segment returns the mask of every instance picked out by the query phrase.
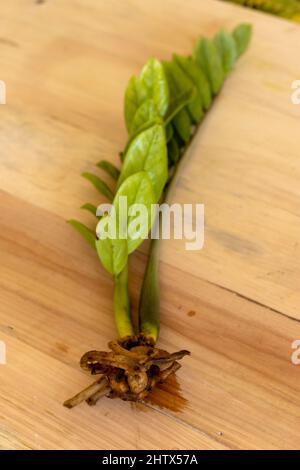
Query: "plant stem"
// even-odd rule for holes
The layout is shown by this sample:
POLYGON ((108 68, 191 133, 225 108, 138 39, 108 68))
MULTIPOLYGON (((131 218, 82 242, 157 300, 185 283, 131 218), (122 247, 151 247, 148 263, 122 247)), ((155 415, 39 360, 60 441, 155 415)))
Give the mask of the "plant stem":
MULTIPOLYGON (((144 336, 148 338, 156 344, 158 338, 160 325, 160 298, 159 275, 159 262, 160 242, 160 238, 151 240, 148 260, 142 286, 139 307, 139 314, 140 330, 144 336)), ((160 216, 158 222, 160 224, 160 216)))
POLYGON ((114 307, 115 321, 118 333, 120 338, 134 335, 134 330, 132 324, 131 317, 129 296, 128 287, 128 265, 126 265, 122 272, 114 278, 115 285, 114 286, 114 307))
MULTIPOLYGON (((159 237, 156 239, 152 239, 150 246, 148 259, 142 285, 139 307, 139 313, 140 331, 143 335, 156 343, 158 339, 160 324, 160 298, 159 275, 159 263, 161 235, 161 213, 159 213, 157 222, 159 225, 159 237)), ((174 168, 173 173, 165 192, 164 197, 162 202, 168 202, 170 198, 173 189, 177 181, 184 158, 187 152, 185 151, 184 155, 180 159, 174 168)))

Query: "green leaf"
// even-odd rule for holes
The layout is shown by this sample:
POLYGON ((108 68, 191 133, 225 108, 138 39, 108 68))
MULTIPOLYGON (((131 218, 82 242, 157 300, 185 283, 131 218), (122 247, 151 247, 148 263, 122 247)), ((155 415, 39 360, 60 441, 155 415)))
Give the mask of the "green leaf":
POLYGON ((143 101, 140 90, 139 91, 138 78, 134 76, 129 80, 125 93, 124 106, 124 113, 125 121, 128 132, 130 131, 131 124, 137 110, 143 101))
POLYGON ((154 103, 153 99, 146 99, 137 110, 132 121, 130 128, 130 136, 136 135, 143 129, 147 128, 154 124, 159 118, 157 114, 157 110, 154 103))
POLYGON ((223 83, 224 79, 224 75, 222 62, 217 48, 212 40, 205 38, 199 39, 194 48, 193 55, 195 61, 201 68, 206 75, 210 83, 211 89, 214 95, 218 94, 223 83))
POLYGON ((198 91, 201 97, 202 107, 206 110, 208 110, 211 104, 212 100, 211 92, 209 83, 207 79, 199 65, 197 65, 193 59, 189 57, 180 56, 178 55, 174 55, 174 59, 191 80, 198 91))
POLYGON ((166 114, 165 120, 165 124, 169 124, 177 113, 193 100, 194 96, 194 89, 189 89, 174 95, 170 97, 170 104, 167 115, 166 114))
POLYGON ((95 244, 96 238, 95 233, 83 224, 75 219, 72 219, 67 221, 71 226, 75 228, 90 245, 94 248, 95 248, 95 244))
POLYGON ((139 77, 131 77, 125 93, 125 119, 127 130, 131 135, 137 132, 146 121, 150 122, 158 118, 163 118, 167 111, 169 104, 169 90, 163 67, 159 60, 152 58, 146 63, 141 72, 139 77))
POLYGON ((202 108, 202 102, 200 94, 198 92, 198 88, 194 86, 193 82, 188 76, 182 69, 175 59, 174 57, 172 62, 168 62, 167 67, 170 75, 171 75, 177 91, 178 92, 181 90, 193 90, 193 98, 189 102, 186 107, 189 112, 193 122, 199 122, 203 115, 202 108))
POLYGON ((201 97, 198 92, 197 95, 195 99, 190 103, 189 104, 187 108, 190 116, 193 123, 198 124, 202 119, 204 115, 204 112, 202 106, 202 102, 201 97))
MULTIPOLYGON (((96 247, 97 253, 101 262, 103 266, 108 272, 114 276, 116 276, 123 270, 127 263, 128 257, 128 247, 126 239, 114 239, 107 237, 96 241, 96 247)), ((97 230, 105 230, 105 226, 109 221, 110 216, 106 216, 101 219, 98 225, 101 224, 101 227, 97 228, 97 230)))
POLYGON ((131 143, 125 155, 123 166, 119 180, 118 187, 130 176, 141 171, 146 171, 148 174, 152 183, 155 196, 157 201, 159 200, 168 177, 167 151, 165 131, 163 125, 154 125, 154 126, 140 133, 131 143))
POLYGON ((185 108, 180 110, 180 112, 176 114, 172 122, 173 122, 174 126, 180 137, 184 142, 184 143, 188 143, 190 139, 192 131, 192 123, 188 113, 185 108))
POLYGON ((219 52, 220 56, 222 60, 223 68, 225 75, 228 75, 232 70, 237 60, 238 55, 237 54, 237 50, 236 43, 232 35, 223 30, 222 30, 216 34, 214 38, 214 42, 219 52))
POLYGON ((117 181, 119 177, 120 173, 120 170, 114 165, 110 162, 105 160, 102 160, 96 164, 96 165, 108 174, 115 180, 117 181))
POLYGON ((90 203, 87 203, 83 205, 82 204, 81 209, 86 210, 92 214, 92 215, 96 216, 97 208, 96 206, 90 203))
POLYGON ((236 43, 238 57, 240 57, 246 50, 247 49, 251 39, 252 33, 252 26, 249 24, 244 23, 246 24, 241 24, 236 27, 233 32, 233 37, 236 43))
POLYGON ((96 217, 98 218, 96 219, 101 219, 102 215, 97 215, 97 208, 94 204, 88 203, 87 203, 83 205, 82 204, 81 209, 85 210, 89 212, 96 217))
POLYGON ((99 239, 96 243, 97 252, 102 263, 107 271, 116 276, 123 270, 127 263, 128 255, 136 249, 142 242, 147 235, 148 231, 151 227, 153 217, 152 210, 152 204, 156 203, 151 180, 145 171, 141 171, 130 176, 125 180, 118 190, 113 205, 113 210, 108 216, 104 216, 97 225, 97 232, 99 239), (143 232, 141 236, 136 238, 132 237, 128 229, 138 216, 129 215, 128 210, 135 204, 142 204, 145 210, 147 220, 144 219, 143 232), (121 216, 125 217, 124 221, 125 225, 120 224, 121 216), (127 207, 127 212, 123 205, 126 200, 127 207), (115 234, 112 229, 115 223, 115 234), (109 235, 104 238, 104 234, 109 235))
POLYGON ((124 160, 127 152, 131 144, 138 135, 157 124, 158 125, 162 125, 163 123, 161 119, 162 118, 156 118, 154 122, 147 122, 141 126, 141 128, 135 133, 131 135, 130 136, 123 151, 123 152, 120 153, 120 157, 122 164, 124 160))
POLYGON ((148 98, 152 98, 156 109, 159 116, 164 117, 167 111, 169 104, 169 92, 168 85, 163 66, 159 60, 152 58, 146 63, 141 72, 139 80, 139 84, 141 91, 141 95, 143 96, 144 100, 148 98))
POLYGON ((97 176, 91 173, 86 172, 82 174, 82 176, 93 184, 95 188, 111 202, 112 201, 114 196, 113 193, 106 183, 97 176))
MULTIPOLYGON (((129 233, 127 233, 128 251, 129 254, 136 250, 146 237, 152 225, 153 220, 152 205, 157 204, 157 198, 155 194, 153 185, 149 173, 145 171, 141 171, 126 178, 118 190, 114 201, 114 205, 118 219, 122 210, 121 197, 126 197, 127 201, 128 209, 134 205, 139 204, 143 206, 145 210, 146 216, 145 224, 142 228, 143 235, 135 240, 129 233)), ((127 221, 128 227, 133 224, 135 219, 137 219, 137 215, 129 215, 127 221)))
MULTIPOLYGON (((200 103, 200 111, 197 108, 197 116, 193 114, 195 111, 195 107, 192 102, 199 97, 197 91, 192 82, 182 70, 174 60, 169 62, 164 62, 164 65, 170 88, 172 97, 176 97, 184 92, 187 93, 187 92, 192 93, 192 97, 187 104, 187 108, 192 116, 193 120, 197 119, 202 107, 201 102, 200 103)), ((199 104, 199 98, 198 100, 198 106, 199 104)), ((180 112, 180 110, 177 111, 180 112)))

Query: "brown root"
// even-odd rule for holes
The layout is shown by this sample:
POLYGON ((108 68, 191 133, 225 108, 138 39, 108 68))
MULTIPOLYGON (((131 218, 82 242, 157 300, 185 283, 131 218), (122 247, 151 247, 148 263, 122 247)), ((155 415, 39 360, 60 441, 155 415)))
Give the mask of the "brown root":
POLYGON ((92 375, 101 373, 101 377, 95 382, 84 390, 65 402, 64 406, 72 408, 85 400, 90 405, 95 405, 98 400, 103 396, 111 398, 120 398, 127 401, 143 401, 158 384, 164 382, 169 376, 177 371, 181 366, 178 361, 185 356, 190 354, 189 351, 183 350, 171 354, 166 351, 157 348, 145 338, 141 336, 136 337, 130 337, 117 341, 111 341, 108 345, 111 350, 106 352, 94 351, 90 351, 84 354, 80 360, 80 364, 83 369, 89 371, 92 375))
POLYGON ((102 377, 93 383, 88 387, 80 392, 70 399, 69 399, 64 402, 64 406, 68 408, 72 408, 77 405, 86 400, 87 401, 96 394, 97 394, 101 391, 107 388, 108 382, 106 377, 102 377))

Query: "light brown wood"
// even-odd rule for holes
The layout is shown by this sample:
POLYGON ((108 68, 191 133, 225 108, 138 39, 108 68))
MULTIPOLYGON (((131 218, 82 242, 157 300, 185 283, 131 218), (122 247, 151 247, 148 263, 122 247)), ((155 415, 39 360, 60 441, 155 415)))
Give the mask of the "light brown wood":
MULTIPOLYGON (((7 84, 7 105, 1 106, 0 209, 0 339, 7 345, 7 365, 0 365, 0 448, 23 449, 160 449, 278 449, 300 448, 300 368, 291 364, 292 342, 300 337, 300 307, 299 128, 300 107, 291 103, 291 84, 300 74, 298 63, 300 26, 273 17, 211 0, 150 0, 80 0, 38 3, 31 0, 18 0, 1 5, 0 30, 0 78, 7 84), (71 411, 60 406, 66 398, 92 381, 78 367, 79 356, 88 349, 103 349, 115 333, 111 304, 112 283, 89 248, 64 221, 74 216, 90 223, 92 218, 77 208, 86 201, 99 203, 96 192, 79 175, 103 157, 116 162, 127 138, 122 117, 123 94, 128 78, 138 71, 148 57, 167 58, 172 52, 187 53, 199 34, 212 34, 221 27, 232 28, 240 21, 251 21, 254 26, 253 44, 229 78, 191 146, 188 159, 172 200, 179 202, 204 202, 206 215, 205 246, 199 253, 185 251, 182 242, 172 241, 163 243, 161 271, 162 285, 162 324, 160 344, 171 350, 186 348, 193 352, 177 375, 186 405, 178 413, 152 404, 136 406, 104 399, 94 408, 83 405, 71 411)), ((135 306, 145 257, 141 249, 132 259, 133 276, 131 289, 135 306)))

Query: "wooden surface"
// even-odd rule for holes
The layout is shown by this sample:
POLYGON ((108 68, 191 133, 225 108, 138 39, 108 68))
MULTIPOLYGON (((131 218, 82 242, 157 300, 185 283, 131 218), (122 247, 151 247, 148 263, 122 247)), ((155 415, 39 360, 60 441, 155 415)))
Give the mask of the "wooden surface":
MULTIPOLYGON (((15 0, 1 4, 0 29, 0 78, 7 84, 7 105, 0 107, 0 224, 1 275, 0 282, 0 339, 7 345, 7 364, 0 367, 0 447, 15 449, 160 449, 300 448, 300 368, 291 364, 291 342, 300 338, 300 247, 300 190, 299 129, 300 107, 290 104, 291 82, 300 78, 299 58, 300 26, 268 16, 211 0, 92 0, 54 1, 15 0), (177 375, 186 405, 177 413, 150 403, 136 407, 126 403, 103 399, 94 409, 84 405, 70 411, 60 405, 65 399, 92 380, 79 370, 78 359, 88 349, 103 349, 115 333, 112 315, 112 283, 85 242, 64 222, 74 216, 91 223, 89 214, 80 214, 78 207, 86 201, 99 203, 96 192, 79 174, 103 157, 116 162, 126 139, 122 115, 123 94, 128 78, 139 69, 148 57, 168 58, 172 52, 187 53, 199 34, 212 34, 221 27, 231 28, 241 20, 253 22, 255 35, 251 49, 241 60, 195 138, 187 164, 174 196, 176 202, 204 202, 206 212, 205 248, 199 253, 185 251, 181 241, 164 242, 162 256, 162 325, 160 345, 171 350, 186 348, 193 352, 177 375)), ((132 258, 133 280, 131 288, 135 302, 145 256, 142 250, 132 258)))

